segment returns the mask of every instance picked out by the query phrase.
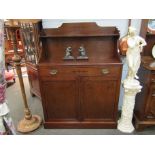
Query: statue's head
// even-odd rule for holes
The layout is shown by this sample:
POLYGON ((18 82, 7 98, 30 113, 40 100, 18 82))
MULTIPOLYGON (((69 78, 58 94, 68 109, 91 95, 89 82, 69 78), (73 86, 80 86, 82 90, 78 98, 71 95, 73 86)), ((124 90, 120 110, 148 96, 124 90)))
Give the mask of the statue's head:
POLYGON ((85 50, 83 46, 80 46, 79 49, 79 51, 84 51, 85 50))
POLYGON ((69 46, 70 47, 67 47, 66 51, 71 52, 72 50, 73 49, 69 46))
POLYGON ((129 35, 131 36, 135 36, 136 34, 136 29, 133 27, 129 27, 128 32, 129 35))

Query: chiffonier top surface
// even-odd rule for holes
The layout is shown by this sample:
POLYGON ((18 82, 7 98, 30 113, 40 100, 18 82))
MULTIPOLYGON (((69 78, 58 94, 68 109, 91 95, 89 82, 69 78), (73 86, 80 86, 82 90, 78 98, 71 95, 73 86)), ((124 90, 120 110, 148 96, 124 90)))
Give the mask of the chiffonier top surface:
POLYGON ((53 64, 70 65, 86 65, 107 64, 109 63, 114 64, 121 64, 121 61, 118 54, 117 45, 119 37, 119 30, 115 27, 103 27, 99 26, 95 23, 65 23, 60 26, 61 27, 55 28, 43 29, 40 36, 42 43, 42 49, 40 61, 39 65, 49 65, 53 64), (82 45, 85 49, 88 56, 88 60, 77 60, 76 57, 77 59, 79 53, 79 49, 82 45), (72 53, 75 59, 73 60, 65 60, 63 59, 65 55, 67 47, 71 47, 72 49, 72 53))

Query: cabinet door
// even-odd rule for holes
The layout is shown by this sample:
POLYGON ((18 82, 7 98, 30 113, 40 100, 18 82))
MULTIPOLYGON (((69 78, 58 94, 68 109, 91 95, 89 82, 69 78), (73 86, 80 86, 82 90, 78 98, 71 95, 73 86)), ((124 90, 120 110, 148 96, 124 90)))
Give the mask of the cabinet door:
POLYGON ((58 78, 52 79, 50 78, 49 80, 45 78, 43 82, 42 80, 42 86, 41 90, 43 98, 44 110, 46 114, 46 121, 50 120, 51 121, 58 121, 63 120, 61 121, 68 120, 74 120, 78 118, 78 107, 77 88, 77 82, 76 78, 72 77, 63 77, 63 76, 58 78))
POLYGON ((103 120, 112 120, 114 119, 117 112, 116 111, 117 107, 118 97, 119 90, 117 90, 117 85, 118 81, 114 79, 110 79, 110 77, 105 79, 104 77, 83 77, 81 81, 81 85, 80 94, 82 98, 81 99, 81 103, 82 115, 84 120, 103 120))

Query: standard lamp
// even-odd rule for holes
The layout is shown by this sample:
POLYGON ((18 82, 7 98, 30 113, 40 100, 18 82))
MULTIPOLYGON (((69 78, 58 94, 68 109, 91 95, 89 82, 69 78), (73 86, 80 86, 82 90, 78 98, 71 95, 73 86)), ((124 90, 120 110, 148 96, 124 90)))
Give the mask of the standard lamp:
POLYGON ((11 37, 11 42, 13 46, 14 52, 14 57, 12 59, 14 62, 16 70, 19 80, 21 90, 24 103, 24 118, 18 123, 17 130, 20 132, 25 133, 30 132, 38 128, 41 124, 42 120, 40 116, 36 115, 32 115, 27 102, 25 90, 24 85, 21 69, 21 58, 18 53, 17 43, 16 34, 17 30, 21 29, 20 28, 19 26, 5 26, 5 28, 7 28, 10 33, 11 37))

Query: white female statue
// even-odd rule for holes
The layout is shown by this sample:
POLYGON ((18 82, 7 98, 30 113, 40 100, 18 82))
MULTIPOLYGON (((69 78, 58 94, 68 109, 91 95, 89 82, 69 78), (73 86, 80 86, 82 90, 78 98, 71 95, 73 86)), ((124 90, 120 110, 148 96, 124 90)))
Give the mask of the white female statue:
POLYGON ((128 36, 127 42, 128 48, 126 55, 128 67, 129 67, 128 70, 128 74, 127 79, 131 79, 129 80, 135 79, 133 78, 139 79, 137 75, 138 70, 140 66, 141 60, 140 52, 141 54, 143 47, 143 46, 147 45, 146 44, 145 40, 139 36, 136 35, 136 29, 132 27, 129 27, 128 36))
POLYGON ((132 27, 129 27, 127 42, 127 45, 128 47, 126 55, 128 67, 128 73, 127 78, 123 81, 124 93, 125 91, 124 95, 122 109, 121 118, 119 119, 117 128, 121 131, 130 133, 134 131, 134 128, 132 123, 133 113, 135 102, 135 100, 136 94, 140 92, 142 88, 142 87, 137 79, 138 79, 137 73, 140 66, 141 61, 141 57, 140 53, 142 52, 143 46, 147 45, 146 44, 145 40, 139 36, 136 35, 136 29, 132 27))

